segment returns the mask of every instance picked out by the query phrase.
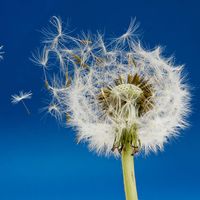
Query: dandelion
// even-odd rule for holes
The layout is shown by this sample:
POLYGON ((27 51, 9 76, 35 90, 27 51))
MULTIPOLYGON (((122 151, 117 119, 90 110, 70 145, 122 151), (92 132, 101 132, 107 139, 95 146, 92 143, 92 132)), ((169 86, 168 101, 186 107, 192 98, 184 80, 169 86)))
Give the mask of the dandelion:
MULTIPOLYGON (((57 76, 53 75, 52 81, 49 81, 49 87, 47 88, 52 98, 52 102, 57 102, 49 107, 49 112, 60 119, 61 114, 68 126, 76 127, 78 142, 83 141, 88 143, 89 149, 97 152, 97 154, 112 155, 116 157, 121 157, 123 170, 125 191, 127 200, 137 200, 137 193, 135 181, 133 158, 140 152, 148 153, 163 150, 164 145, 170 139, 179 135, 179 130, 187 126, 186 118, 190 110, 189 104, 190 100, 190 95, 188 87, 184 80, 183 71, 183 66, 175 66, 172 58, 165 58, 162 54, 162 47, 157 47, 152 50, 146 50, 142 46, 140 41, 136 41, 134 35, 137 25, 132 21, 126 33, 119 37, 110 41, 104 39, 103 35, 97 33, 97 35, 89 35, 84 34, 82 38, 80 36, 76 39, 61 32, 61 24, 56 17, 52 18, 58 22, 52 24, 57 28, 58 32, 48 45, 46 43, 44 49, 46 51, 51 50, 58 54, 64 65, 60 66, 60 70, 57 76), (58 35, 65 35, 65 37, 58 37, 58 35)), ((49 73, 53 74, 54 69, 49 73)))
POLYGON ((58 44, 62 44, 62 42, 63 42, 65 38, 65 34, 63 34, 62 22, 60 18, 55 16, 53 16, 50 21, 50 23, 53 27, 55 30, 55 32, 50 29, 43 29, 42 33, 43 33, 46 38, 44 42, 45 44, 49 44, 51 48, 51 49, 55 49, 56 51, 58 44))
POLYGON ((52 115, 53 117, 58 118, 56 119, 60 121, 62 117, 62 112, 61 114, 60 106, 57 104, 55 103, 53 103, 49 105, 48 108, 48 113, 52 115))
POLYGON ((4 58, 3 57, 2 55, 5 53, 2 51, 3 47, 3 46, 0 46, 0 60, 4 58))
POLYGON ((133 19, 132 18, 128 28, 126 32, 119 37, 115 38, 113 42, 115 42, 116 47, 117 45, 119 46, 123 46, 125 47, 126 45, 130 48, 132 44, 135 40, 137 36, 136 31, 137 31, 139 27, 139 23, 136 23, 136 18, 133 19))
POLYGON ((16 104, 20 103, 18 102, 22 102, 22 103, 28 114, 30 114, 30 112, 24 101, 24 100, 29 99, 33 98, 32 97, 32 95, 31 91, 27 92, 20 91, 18 96, 17 94, 16 96, 16 94, 11 96, 11 103, 16 104))

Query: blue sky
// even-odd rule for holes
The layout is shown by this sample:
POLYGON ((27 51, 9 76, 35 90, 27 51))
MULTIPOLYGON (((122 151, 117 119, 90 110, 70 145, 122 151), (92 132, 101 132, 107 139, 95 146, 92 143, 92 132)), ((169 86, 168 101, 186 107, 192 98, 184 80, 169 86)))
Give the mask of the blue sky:
POLYGON ((140 33, 144 46, 151 48, 157 45, 165 46, 165 55, 175 55, 177 64, 185 64, 185 72, 188 76, 188 81, 191 86, 193 98, 192 103, 192 113, 189 119, 190 127, 181 132, 181 136, 165 146, 165 151, 145 157, 143 156, 136 158, 136 172, 139 200, 169 200, 186 199, 196 200, 200 199, 199 189, 200 185, 200 152, 199 147, 200 135, 198 129, 200 121, 200 92, 199 87, 200 83, 199 52, 200 19, 199 4, 197 0, 152 1, 144 0, 137 1, 133 0, 114 1, 98 0, 47 0, 17 0, 0 0, 0 44, 4 45, 4 60, 0 62, 0 89, 1 93, 0 102, 0 200, 62 200, 67 199, 78 200, 82 199, 93 200, 120 200, 124 199, 123 184, 120 159, 99 157, 88 151, 85 144, 77 144, 72 129, 65 129, 49 116, 45 116, 39 110, 45 106, 45 93, 43 89, 42 71, 30 61, 31 54, 40 44, 42 37, 40 30, 48 25, 49 18, 54 15, 61 17, 65 22, 69 21, 71 28, 77 32, 90 30, 95 33, 97 29, 105 32, 108 37, 117 36, 125 31, 131 19, 135 17, 140 24, 140 33), (27 103, 31 111, 31 116, 27 115, 21 104, 14 106, 10 104, 10 95, 22 89, 33 91, 33 99, 27 103))

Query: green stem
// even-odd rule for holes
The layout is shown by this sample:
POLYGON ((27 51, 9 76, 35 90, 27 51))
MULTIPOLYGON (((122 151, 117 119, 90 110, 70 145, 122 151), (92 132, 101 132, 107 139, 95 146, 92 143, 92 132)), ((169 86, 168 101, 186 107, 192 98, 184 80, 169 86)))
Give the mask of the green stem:
POLYGON ((124 185, 126 197, 126 200, 138 200, 137 193, 135 177, 134 168, 134 159, 132 155, 132 149, 130 145, 126 145, 126 148, 123 148, 121 157, 122 161, 122 165, 124 181, 124 185))

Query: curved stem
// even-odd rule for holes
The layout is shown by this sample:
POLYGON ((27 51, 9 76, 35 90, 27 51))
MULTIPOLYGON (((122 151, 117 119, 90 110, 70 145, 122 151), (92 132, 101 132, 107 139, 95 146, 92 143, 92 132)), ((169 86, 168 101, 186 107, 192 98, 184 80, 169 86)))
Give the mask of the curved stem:
POLYGON ((130 145, 126 145, 126 148, 123 148, 121 157, 122 161, 122 165, 124 181, 124 187, 126 196, 126 200, 138 200, 136 185, 134 169, 134 159, 132 155, 132 149, 130 145))

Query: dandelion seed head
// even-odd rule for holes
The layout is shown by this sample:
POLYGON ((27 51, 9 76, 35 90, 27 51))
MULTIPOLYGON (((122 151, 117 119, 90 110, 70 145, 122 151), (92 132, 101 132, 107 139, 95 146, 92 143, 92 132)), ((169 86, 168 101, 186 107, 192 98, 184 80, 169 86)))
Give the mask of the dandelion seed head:
MULTIPOLYGON (((68 124, 76 129, 78 141, 84 141, 88 143, 90 149, 102 154, 110 155, 111 154, 117 155, 118 153, 112 151, 113 146, 124 136, 124 131, 129 130, 130 133, 137 131, 137 139, 145 153, 152 151, 162 150, 165 143, 170 139, 179 135, 179 130, 188 126, 186 118, 190 110, 190 95, 189 88, 185 81, 183 74, 183 66, 175 66, 172 58, 165 58, 162 54, 162 48, 160 47, 150 50, 143 48, 140 42, 135 40, 135 31, 138 27, 133 19, 126 33, 120 37, 109 42, 105 41, 104 36, 98 33, 95 35, 85 35, 76 37, 65 35, 68 41, 64 43, 60 33, 62 32, 62 24, 57 18, 53 18, 53 26, 57 27, 57 34, 52 36, 51 40, 49 40, 48 48, 57 53, 61 58, 59 75, 55 77, 53 82, 48 89, 51 94, 53 104, 48 108, 48 112, 59 118, 64 117, 65 123, 68 115, 70 119, 68 124)), ((128 134, 128 139, 136 136, 128 134)))

